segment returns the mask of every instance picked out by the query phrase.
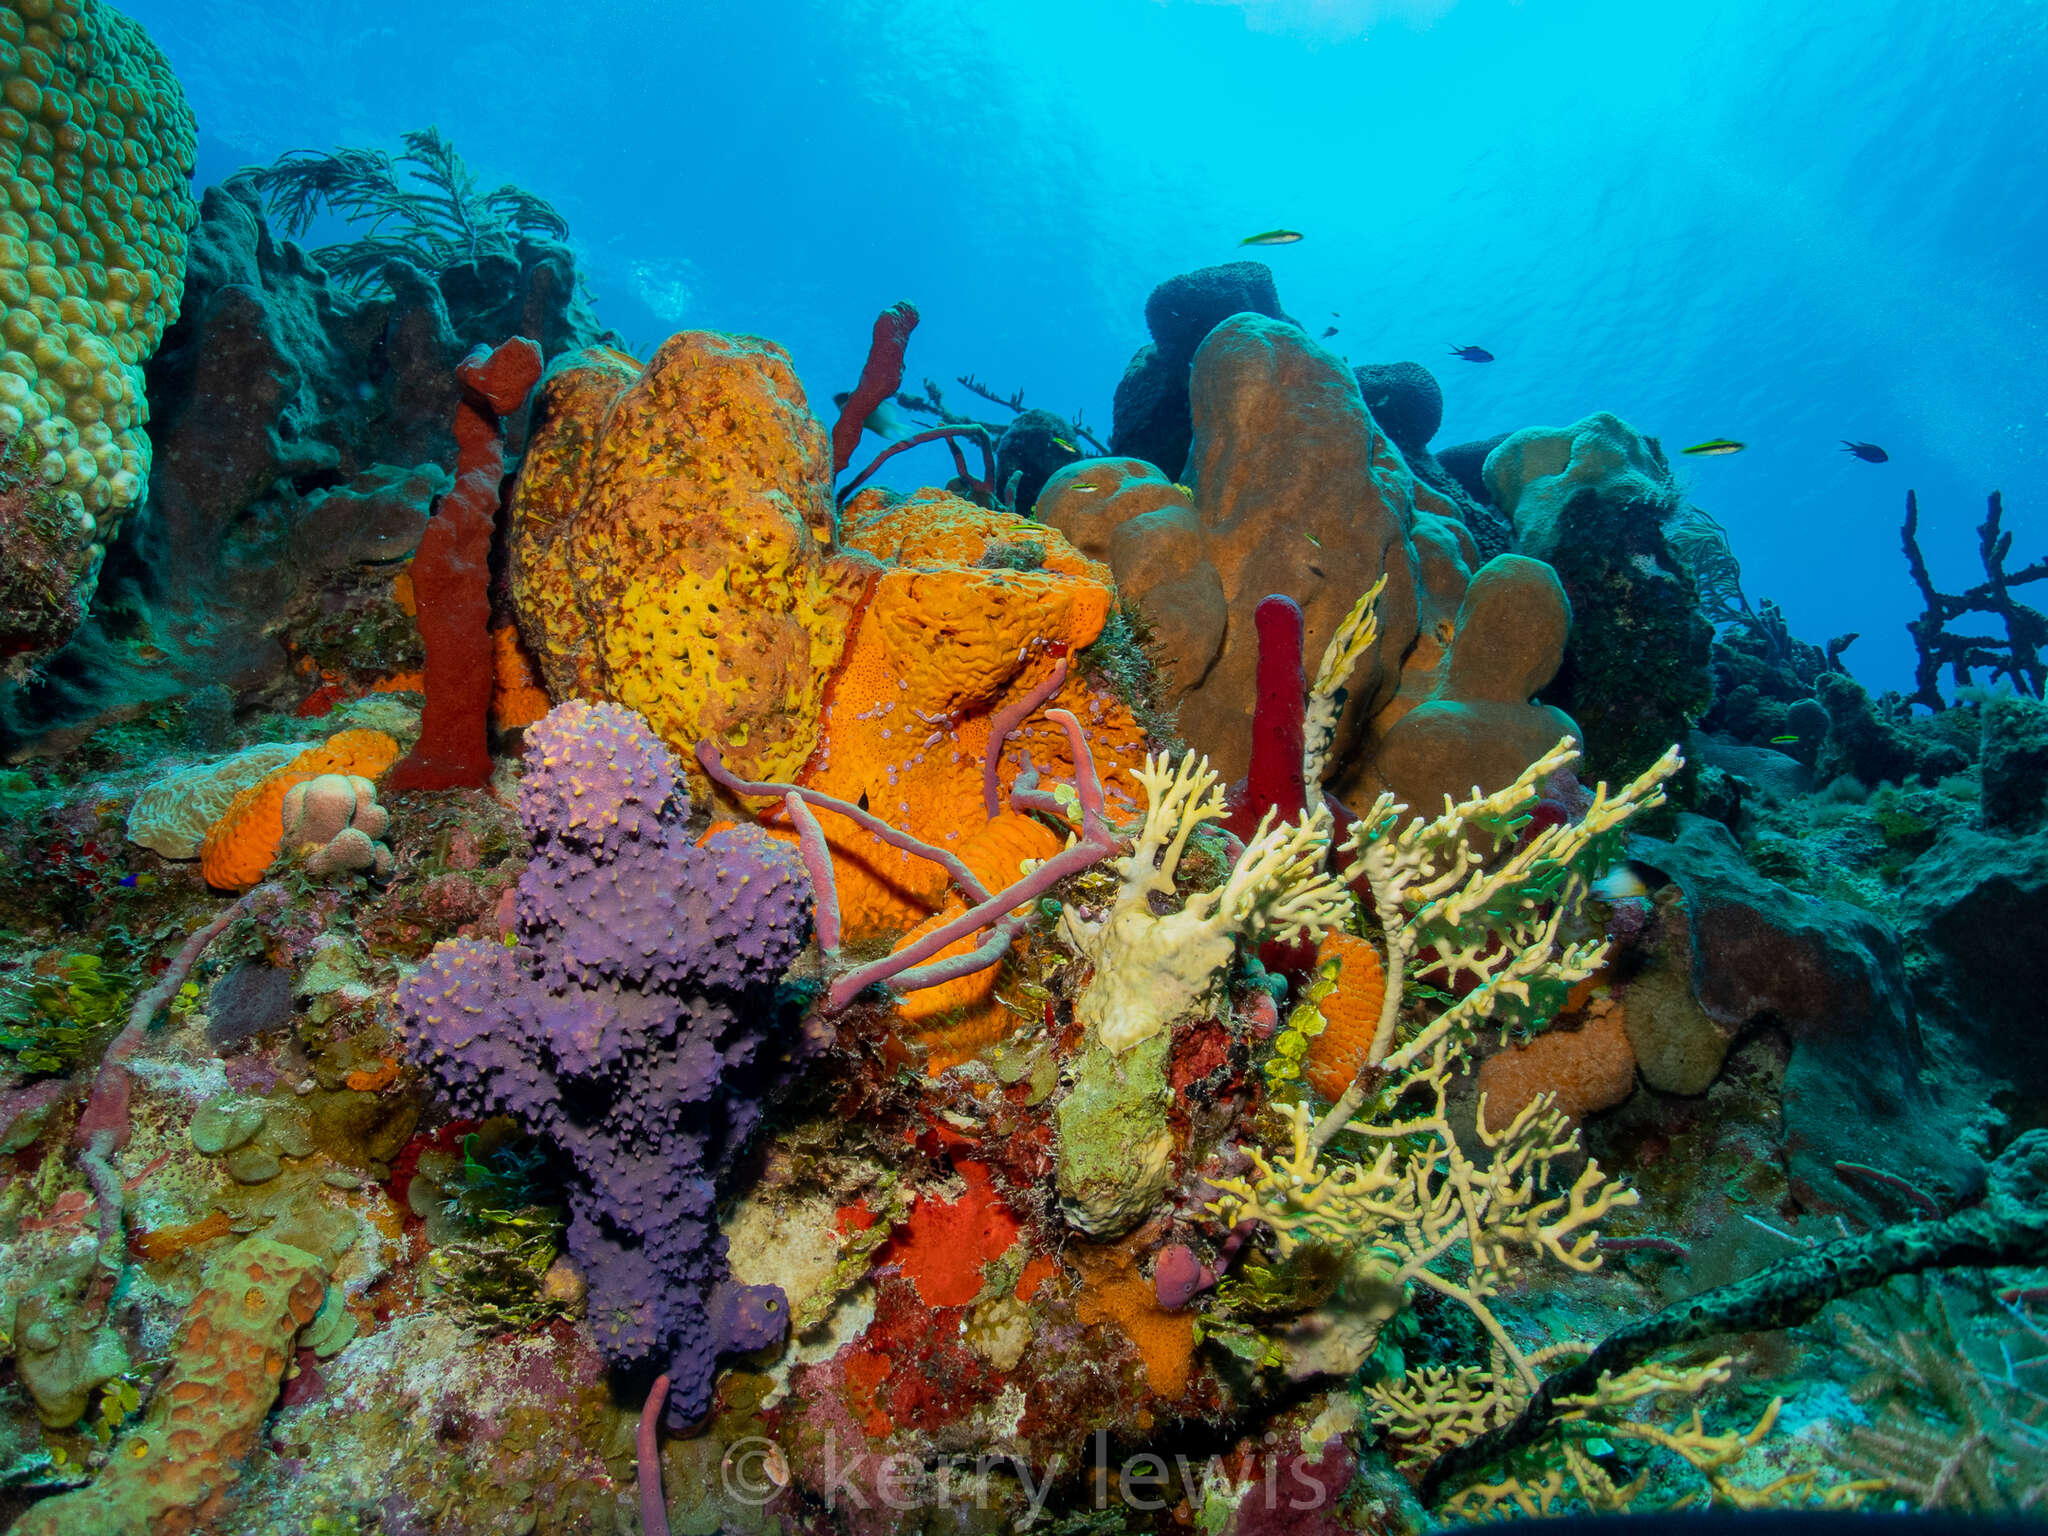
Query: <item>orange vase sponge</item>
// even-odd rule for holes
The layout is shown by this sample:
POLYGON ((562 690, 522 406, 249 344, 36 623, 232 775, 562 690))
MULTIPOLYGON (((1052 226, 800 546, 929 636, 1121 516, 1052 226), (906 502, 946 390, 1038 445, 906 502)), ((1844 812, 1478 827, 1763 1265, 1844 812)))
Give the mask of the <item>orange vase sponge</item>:
POLYGON ((1340 962, 1336 988, 1318 1006, 1326 1024, 1323 1032, 1312 1040, 1303 1061, 1303 1073, 1316 1092, 1333 1101, 1342 1096, 1366 1064, 1385 994, 1384 971, 1377 948, 1349 932, 1333 931, 1322 941, 1317 953, 1318 964, 1334 958, 1340 962))
POLYGON ((1597 999, 1587 1009, 1583 1023, 1576 1029, 1554 1028, 1524 1045, 1508 1047, 1492 1055, 1481 1065, 1476 1086, 1485 1097, 1485 1126, 1490 1132, 1504 1129, 1539 1093, 1554 1093, 1558 1109, 1575 1121, 1589 1113, 1614 1106, 1628 1098, 1635 1085, 1636 1066, 1628 1038, 1622 1004, 1612 999, 1597 999))
POLYGON ((521 629, 554 697, 614 701, 639 711, 682 758, 694 796, 709 791, 690 751, 699 740, 717 740, 734 770, 751 778, 789 781, 816 746, 823 694, 874 565, 836 554, 831 450, 785 351, 758 338, 688 330, 668 339, 645 366, 606 348, 580 352, 559 362, 541 388, 531 444, 509 510, 510 579, 521 629))
MULTIPOLYGON (((1058 663, 1098 638, 1114 597, 1104 568, 1080 555, 1059 533, 1012 514, 989 511, 948 493, 927 490, 899 502, 880 491, 856 497, 847 510, 846 546, 894 562, 877 578, 828 691, 820 746, 798 782, 856 803, 927 842, 959 849, 990 821, 983 792, 994 717, 1048 680, 1058 663), (1005 551, 1043 564, 1029 571, 981 564, 1005 551)), ((899 933, 930 916, 946 898, 946 877, 934 865, 871 839, 840 817, 819 813, 839 878, 842 919, 849 942, 899 933)), ((1111 793, 1137 800, 1131 770, 1143 761, 1144 733, 1122 702, 1071 675, 1054 699, 1028 716, 1001 749, 998 784, 1011 785, 1025 756, 1050 780, 1072 775, 1071 749, 1046 707, 1070 708, 1085 727, 1098 768, 1111 793)))
POLYGON ((221 890, 246 890, 260 881, 280 850, 284 834, 283 810, 286 796, 296 785, 325 774, 351 775, 374 781, 384 776, 401 753, 397 743, 391 736, 372 730, 348 730, 307 751, 237 795, 208 833, 200 848, 201 868, 208 883, 221 890))

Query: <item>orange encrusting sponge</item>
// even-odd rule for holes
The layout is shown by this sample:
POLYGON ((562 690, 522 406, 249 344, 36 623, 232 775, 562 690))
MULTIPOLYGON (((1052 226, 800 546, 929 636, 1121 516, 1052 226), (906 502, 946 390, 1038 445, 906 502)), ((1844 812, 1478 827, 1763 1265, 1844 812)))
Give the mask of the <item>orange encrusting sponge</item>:
POLYGON ((1334 931, 1323 940, 1317 955, 1318 964, 1335 957, 1340 965, 1336 988, 1318 1007, 1326 1022, 1325 1030, 1312 1041, 1303 1061, 1304 1075, 1316 1092, 1333 1101, 1343 1096, 1367 1061, 1385 995, 1384 971, 1375 946, 1347 932, 1334 931))

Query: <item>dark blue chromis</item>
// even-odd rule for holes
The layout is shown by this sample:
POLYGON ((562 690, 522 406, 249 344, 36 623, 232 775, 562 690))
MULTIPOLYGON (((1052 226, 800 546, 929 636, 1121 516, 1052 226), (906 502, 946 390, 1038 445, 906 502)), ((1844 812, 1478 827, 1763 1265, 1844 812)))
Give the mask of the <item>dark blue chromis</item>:
POLYGON ((1494 361, 1494 355, 1485 349, 1474 344, 1464 346, 1454 346, 1450 349, 1452 355, 1468 362, 1483 363, 1494 361))
POLYGON ((1843 440, 1843 450, 1865 462, 1875 464, 1888 462, 1889 456, 1885 449, 1873 443, 1843 440))

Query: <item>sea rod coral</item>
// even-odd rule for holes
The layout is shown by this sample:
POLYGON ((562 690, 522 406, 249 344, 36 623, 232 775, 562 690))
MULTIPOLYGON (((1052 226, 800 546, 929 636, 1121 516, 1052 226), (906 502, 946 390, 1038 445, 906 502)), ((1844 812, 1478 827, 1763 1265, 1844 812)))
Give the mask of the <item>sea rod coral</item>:
POLYGON ((777 1003, 776 982, 810 937, 809 895, 795 854, 751 827, 731 828, 696 845, 686 830, 690 801, 677 762, 638 716, 616 705, 562 704, 531 729, 518 810, 536 854, 518 884, 516 937, 504 944, 459 939, 441 944, 398 993, 398 1009, 428 1072, 464 1114, 509 1114, 556 1149, 567 1171, 570 1255, 589 1283, 589 1316, 606 1357, 623 1368, 663 1370, 671 1380, 668 1421, 680 1429, 706 1415, 719 1355, 775 1341, 786 1309, 777 1290, 731 1283, 715 1218, 715 1180, 760 1123, 763 1097, 787 1064, 783 1049, 799 1032, 777 1003))

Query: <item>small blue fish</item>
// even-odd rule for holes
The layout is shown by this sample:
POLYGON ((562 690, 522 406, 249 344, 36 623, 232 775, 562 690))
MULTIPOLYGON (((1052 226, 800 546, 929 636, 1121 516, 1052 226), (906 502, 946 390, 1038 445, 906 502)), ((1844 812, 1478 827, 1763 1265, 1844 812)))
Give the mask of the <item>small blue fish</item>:
POLYGON ((1889 456, 1885 449, 1873 443, 1842 440, 1844 451, 1867 463, 1879 464, 1888 462, 1889 456))
POLYGON ((1334 336, 1338 333, 1339 328, 1333 325, 1326 328, 1322 335, 1322 339, 1327 339, 1334 336))
POLYGON ((1494 354, 1481 347, 1473 345, 1451 347, 1451 355, 1466 361, 1476 363, 1487 363, 1495 360, 1494 354))

